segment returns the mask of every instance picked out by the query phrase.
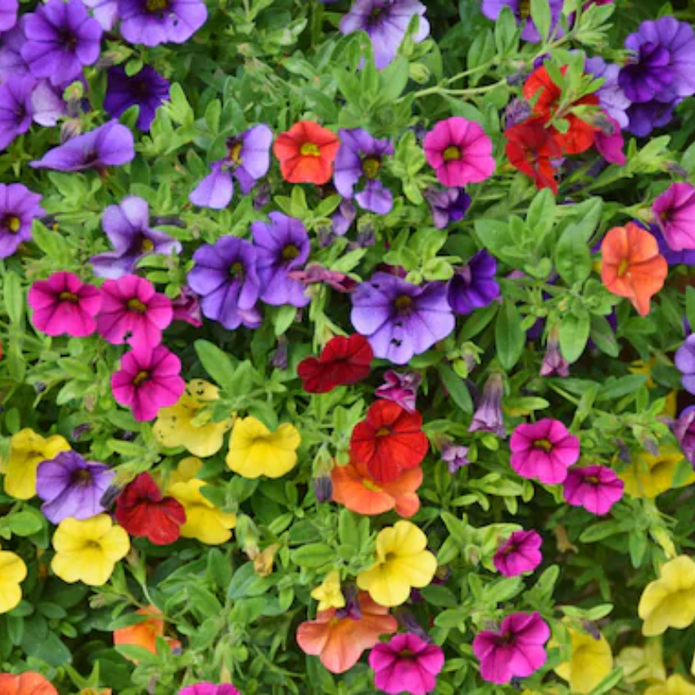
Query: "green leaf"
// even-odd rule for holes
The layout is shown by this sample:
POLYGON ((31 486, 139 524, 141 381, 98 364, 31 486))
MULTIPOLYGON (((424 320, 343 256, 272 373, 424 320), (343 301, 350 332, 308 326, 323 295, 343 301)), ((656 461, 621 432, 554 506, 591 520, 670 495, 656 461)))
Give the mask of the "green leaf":
POLYGON ((614 332, 608 321, 602 316, 592 315, 590 333, 591 338, 600 350, 611 357, 617 357, 620 352, 620 347, 618 343, 614 332))
POLYGON ((579 540, 583 543, 589 543, 596 542, 617 534, 622 531, 620 522, 613 520, 601 523, 590 525, 580 536, 579 540))
POLYGON ((543 40, 547 39, 549 35, 551 23, 551 12, 549 2, 549 0, 531 0, 531 17, 540 35, 543 40))
POLYGON ((459 601, 453 592, 445 586, 432 584, 420 590, 422 597, 430 604, 437 607, 450 608, 455 608, 459 605, 459 601))
POLYGON ((579 359, 583 353, 589 337, 591 323, 589 312, 582 308, 580 315, 574 314, 568 314, 561 319, 559 331, 559 341, 562 354, 567 361, 571 363, 579 359))
POLYGON ((320 543, 314 543, 302 547, 292 552, 291 556, 292 562, 301 567, 314 568, 320 567, 334 560, 336 556, 335 552, 330 546, 320 543))
POLYGON ((647 376, 643 374, 632 374, 620 378, 610 377, 606 380, 596 400, 601 401, 617 399, 636 391, 647 382, 647 376))
POLYGON ((5 309, 11 323, 18 324, 22 322, 24 307, 24 296, 20 278, 14 271, 10 271, 5 275, 4 286, 4 301, 5 309))
POLYGON ((355 548, 359 548, 361 541, 357 518, 347 509, 341 509, 338 520, 338 527, 339 537, 341 544, 351 546, 355 548))
POLYGON ((445 364, 439 364, 437 369, 448 392, 456 405, 465 413, 473 414, 473 403, 467 387, 464 380, 459 377, 449 365, 445 364))
POLYGON ((43 525, 42 519, 39 514, 26 511, 20 511, 9 515, 4 519, 4 523, 14 535, 26 537, 38 532, 42 529, 43 525))
POLYGON ((215 381, 229 394, 233 394, 237 392, 235 381, 235 370, 231 359, 229 355, 213 344, 208 341, 202 340, 196 340, 194 344, 194 348, 203 367, 209 376, 215 381))
POLYGON ((506 298, 500 311, 495 326, 495 339, 498 358, 503 368, 508 371, 514 367, 522 355, 526 337, 522 324, 521 316, 513 301, 506 298))
POLYGON ((385 104, 391 102, 400 97, 407 85, 409 76, 409 65, 408 60, 404 57, 399 55, 385 68, 379 72, 379 91, 378 95, 381 102, 385 104))
POLYGON ((555 260, 556 269, 562 278, 569 284, 584 282, 591 272, 591 254, 584 236, 585 230, 579 225, 570 225, 561 235, 556 247, 555 260))

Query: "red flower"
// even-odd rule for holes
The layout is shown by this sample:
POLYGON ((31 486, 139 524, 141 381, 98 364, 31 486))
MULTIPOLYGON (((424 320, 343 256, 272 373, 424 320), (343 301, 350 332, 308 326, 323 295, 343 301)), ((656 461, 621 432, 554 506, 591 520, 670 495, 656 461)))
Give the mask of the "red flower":
POLYGON ((332 132, 311 121, 299 121, 290 130, 279 135, 274 143, 273 152, 280 162, 282 177, 290 183, 305 183, 324 184, 328 182, 332 175, 332 167, 339 145, 338 137, 332 132))
POLYGON ((348 338, 337 336, 331 339, 324 347, 319 358, 309 357, 303 360, 298 366, 298 375, 302 380, 305 391, 312 393, 327 393, 337 386, 353 384, 367 377, 370 372, 370 364, 374 356, 372 349, 367 339, 360 334, 353 334, 348 338))
POLYGON ((541 119, 531 119, 525 122, 515 125, 505 130, 504 135, 507 139, 506 154, 512 165, 521 172, 533 178, 538 190, 548 187, 557 195, 558 185, 554 177, 555 171, 550 160, 561 156, 560 148, 556 141, 552 138, 541 119))
POLYGON ((366 466, 371 477, 378 483, 384 483, 396 480, 403 471, 418 466, 424 458, 429 448, 429 442, 422 430, 422 416, 417 412, 409 413, 394 401, 380 400, 373 403, 368 410, 366 419, 355 425, 350 442, 350 451, 355 459, 366 466))
POLYGON ((182 504, 171 497, 164 497, 151 476, 147 473, 141 473, 127 486, 116 500, 115 516, 118 522, 129 534, 136 537, 146 537, 155 545, 169 545, 180 538, 180 527, 186 522, 186 515, 182 504))

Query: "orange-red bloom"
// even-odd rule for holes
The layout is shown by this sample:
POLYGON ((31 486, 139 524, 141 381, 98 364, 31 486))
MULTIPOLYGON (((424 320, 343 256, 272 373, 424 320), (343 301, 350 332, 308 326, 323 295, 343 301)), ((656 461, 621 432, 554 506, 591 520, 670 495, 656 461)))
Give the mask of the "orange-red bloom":
POLYGON ((650 312, 650 300, 663 286, 668 270, 668 264, 664 257, 660 255, 657 241, 654 236, 631 221, 624 227, 617 227, 610 230, 604 238, 601 246, 602 258, 601 278, 608 291, 619 296, 628 298, 643 317, 650 312))
POLYGON ((324 184, 328 182, 332 175, 333 164, 339 145, 339 139, 334 133, 322 127, 318 123, 311 121, 300 121, 291 127, 289 131, 280 134, 274 143, 273 152, 280 162, 282 177, 290 183, 305 183, 324 184))
POLYGON ((57 689, 42 675, 36 672, 27 671, 21 674, 14 674, 4 673, 0 674, 0 695, 58 695, 57 689))
POLYGON ((334 467, 331 472, 332 492, 333 501, 344 505, 347 509, 363 515, 377 515, 393 509, 402 517, 411 517, 419 510, 420 501, 416 491, 422 483, 423 473, 420 466, 403 471, 393 482, 377 483, 370 475, 366 467, 352 459, 347 465, 334 467))
MULTIPOLYGON (((115 645, 131 645, 140 647, 156 655, 156 637, 164 637, 164 622, 159 616, 163 614, 154 606, 138 609, 135 614, 150 616, 136 624, 115 630, 113 636, 115 645)), ((166 636, 165 639, 172 649, 180 647, 181 641, 166 636)))
POLYGON ((533 179, 537 189, 550 188, 556 195, 558 191, 558 184, 554 177, 556 172, 551 161, 561 156, 561 149, 546 127, 544 119, 534 118, 525 122, 514 125, 504 131, 504 135, 507 140, 506 149, 507 156, 512 166, 533 179))

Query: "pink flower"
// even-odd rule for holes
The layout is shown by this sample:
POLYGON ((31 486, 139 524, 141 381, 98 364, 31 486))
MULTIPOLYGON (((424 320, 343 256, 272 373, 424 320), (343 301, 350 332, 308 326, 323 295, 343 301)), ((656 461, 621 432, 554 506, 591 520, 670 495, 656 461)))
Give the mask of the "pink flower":
POLYGON ((580 443, 578 438, 570 434, 564 424, 559 421, 546 418, 534 424, 523 424, 518 426, 511 437, 510 446, 512 453, 510 462, 513 469, 522 477, 534 478, 545 484, 563 483, 567 475, 567 469, 578 460, 580 452, 580 443))
POLYGON ((624 143, 624 139, 618 122, 611 117, 606 116, 607 123, 604 129, 600 129, 595 132, 595 136, 594 143, 598 151, 606 161, 620 165, 625 165, 627 160, 623 151, 624 143))
POLYGON ((375 396, 385 399, 390 400, 398 404, 407 412, 412 413, 416 411, 416 401, 417 391, 421 383, 422 379, 421 375, 416 372, 402 373, 390 370, 384 374, 385 383, 377 388, 375 392, 375 396))
POLYGON ((178 691, 177 695, 240 695, 239 691, 234 686, 227 684, 218 685, 208 682, 203 682, 186 687, 178 691))
POLYGON ((139 421, 148 421, 154 419, 161 408, 174 405, 185 390, 185 382, 180 376, 181 364, 179 358, 162 345, 158 345, 153 348, 138 350, 134 349, 124 355, 121 361, 120 370, 113 375, 111 382, 113 396, 119 404, 131 407, 135 419, 139 421))
POLYGON ((101 289, 103 300, 102 308, 97 318, 97 330, 107 341, 113 344, 129 343, 134 349, 149 349, 161 343, 163 329, 170 325, 173 318, 173 311, 170 298, 156 292, 153 285, 147 280, 134 275, 126 275, 114 280, 106 280, 101 289))
POLYGON ((74 337, 84 337, 93 333, 96 327, 95 316, 103 303, 99 290, 95 286, 83 283, 75 274, 65 271, 60 271, 51 275, 47 280, 34 282, 28 293, 28 303, 34 311, 32 318, 35 328, 51 336, 57 336, 65 333, 74 337))
POLYGON ((368 659, 370 667, 375 671, 375 686, 388 694, 398 694, 404 692, 414 695, 424 695, 432 691, 436 685, 436 677, 442 669, 445 661, 443 650, 439 646, 427 642, 413 633, 402 633, 393 636, 389 643, 379 643, 371 651, 368 659))
POLYGON ((668 245, 674 251, 691 250, 695 249, 695 187, 688 183, 674 183, 661 195, 657 197, 653 205, 653 210, 657 223, 661 229, 668 245))
POLYGON ((492 143, 479 124, 460 117, 451 117, 438 123, 424 138, 424 148, 427 160, 436 173, 438 180, 446 187, 462 187, 469 183, 480 182, 490 177, 495 169, 495 160, 492 155, 492 143))
POLYGON ((519 575, 525 572, 532 572, 542 562, 542 554, 540 550, 542 538, 535 530, 525 531, 515 531, 498 549, 493 558, 493 563, 499 572, 508 577, 519 575))
POLYGON ((602 515, 608 513, 614 504, 622 498, 624 489, 624 483, 612 469, 596 465, 586 467, 570 469, 564 482, 564 497, 566 502, 573 506, 581 506, 589 512, 598 515, 602 515))
POLYGON ((202 317, 199 298, 188 286, 184 285, 181 289, 179 296, 170 301, 173 311, 173 320, 180 320, 186 322, 195 327, 200 327, 202 324, 202 317))
POLYGON ((520 612, 511 615, 504 619, 499 632, 482 631, 473 640, 473 650, 481 665, 480 672, 482 679, 497 684, 505 684, 515 677, 528 677, 544 665, 547 657, 544 646, 550 636, 550 629, 537 612, 531 614, 520 612))

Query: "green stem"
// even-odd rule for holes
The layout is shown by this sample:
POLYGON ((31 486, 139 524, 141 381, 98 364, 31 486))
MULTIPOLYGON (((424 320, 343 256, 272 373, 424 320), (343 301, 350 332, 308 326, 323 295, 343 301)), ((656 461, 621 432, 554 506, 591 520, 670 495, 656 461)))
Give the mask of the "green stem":
POLYGON ((445 80, 443 84, 450 84, 464 77, 486 70, 490 67, 496 63, 496 59, 491 59, 482 64, 470 69, 457 74, 445 80))
POLYGON ((501 85, 506 85, 506 79, 501 80, 492 84, 480 87, 465 89, 448 89, 440 85, 428 88, 414 93, 414 98, 419 98, 433 94, 439 94, 453 96, 461 96, 482 94, 492 90, 501 85))

